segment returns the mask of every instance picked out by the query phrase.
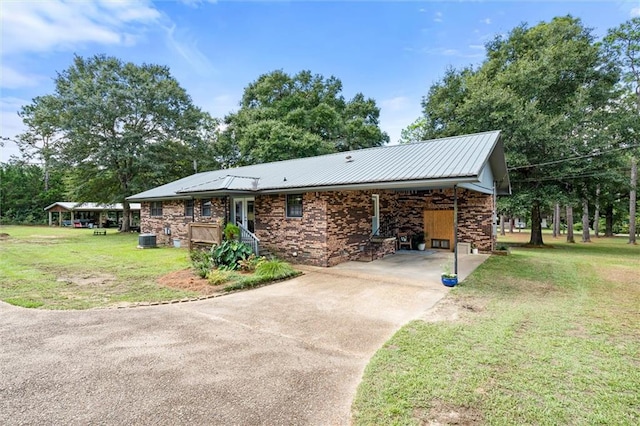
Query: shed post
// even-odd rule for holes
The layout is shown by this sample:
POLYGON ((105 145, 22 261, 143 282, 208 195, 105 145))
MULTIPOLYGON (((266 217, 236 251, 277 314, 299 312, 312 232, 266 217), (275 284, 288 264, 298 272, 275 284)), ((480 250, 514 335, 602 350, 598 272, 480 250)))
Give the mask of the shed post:
POLYGON ((454 273, 458 275, 458 210, 457 189, 457 185, 454 185, 454 273))

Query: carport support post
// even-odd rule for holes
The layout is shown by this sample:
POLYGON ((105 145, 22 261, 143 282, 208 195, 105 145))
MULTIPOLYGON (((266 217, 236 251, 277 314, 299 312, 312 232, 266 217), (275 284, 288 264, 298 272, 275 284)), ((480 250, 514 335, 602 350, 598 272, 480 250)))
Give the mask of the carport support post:
POLYGON ((454 273, 458 275, 458 213, 457 192, 457 185, 454 185, 454 273))

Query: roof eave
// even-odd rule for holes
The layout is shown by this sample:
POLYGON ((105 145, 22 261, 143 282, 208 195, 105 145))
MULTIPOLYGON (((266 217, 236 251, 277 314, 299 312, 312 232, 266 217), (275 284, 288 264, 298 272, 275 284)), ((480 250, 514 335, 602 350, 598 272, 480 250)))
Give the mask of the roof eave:
POLYGON ((463 177, 414 180, 406 181, 372 182, 317 186, 278 188, 265 189, 258 192, 268 194, 279 193, 292 193, 320 191, 368 190, 381 189, 408 190, 427 189, 450 188, 458 184, 478 182, 478 176, 465 176, 463 177))

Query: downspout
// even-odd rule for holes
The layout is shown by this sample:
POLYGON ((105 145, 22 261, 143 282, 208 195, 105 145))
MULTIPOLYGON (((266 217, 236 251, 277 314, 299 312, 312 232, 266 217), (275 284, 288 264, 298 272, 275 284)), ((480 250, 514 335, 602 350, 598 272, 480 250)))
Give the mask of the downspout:
POLYGON ((457 185, 454 185, 454 272, 457 276, 458 272, 458 210, 457 189, 457 185))
POLYGON ((229 216, 230 214, 229 210, 230 208, 229 203, 230 205, 230 199, 228 195, 226 197, 225 195, 224 204, 225 214, 223 223, 220 225, 224 227, 229 220, 229 216))
POLYGON ((498 227, 497 220, 497 181, 493 181, 493 189, 492 200, 493 204, 492 209, 493 213, 492 214, 492 228, 491 249, 492 251, 495 250, 495 245, 497 238, 497 225, 498 227))

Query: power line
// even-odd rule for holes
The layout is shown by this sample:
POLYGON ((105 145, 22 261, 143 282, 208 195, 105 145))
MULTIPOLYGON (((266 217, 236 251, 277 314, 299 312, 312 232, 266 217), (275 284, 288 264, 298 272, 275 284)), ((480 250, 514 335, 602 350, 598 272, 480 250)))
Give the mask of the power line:
POLYGON ((557 181, 566 180, 593 177, 601 176, 609 174, 612 171, 626 171, 626 169, 611 169, 606 171, 594 173, 586 174, 565 176, 547 177, 534 178, 522 179, 517 179, 513 182, 525 182, 544 181, 559 180, 557 181))
POLYGON ((606 151, 602 151, 595 153, 579 156, 542 163, 528 165, 513 167, 508 168, 509 171, 527 168, 537 167, 556 164, 564 162, 577 160, 579 159, 590 158, 602 155, 608 153, 612 152, 640 147, 640 144, 637 144, 624 147, 614 148, 606 151))

